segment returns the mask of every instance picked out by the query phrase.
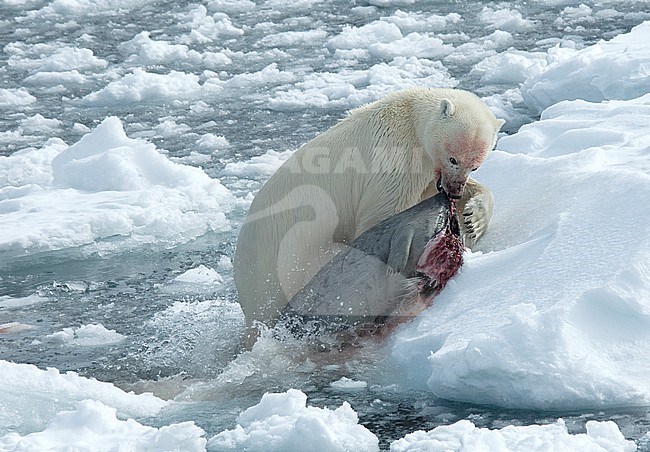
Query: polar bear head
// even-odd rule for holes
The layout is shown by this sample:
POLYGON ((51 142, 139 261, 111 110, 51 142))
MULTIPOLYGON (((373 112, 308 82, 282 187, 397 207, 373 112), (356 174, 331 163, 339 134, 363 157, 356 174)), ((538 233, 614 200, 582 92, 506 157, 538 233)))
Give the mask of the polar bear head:
MULTIPOLYGON (((505 121, 498 119, 477 96, 466 91, 456 90, 432 90, 433 96, 426 96, 427 120, 420 124, 420 139, 425 153, 433 162, 438 191, 444 191, 450 198, 460 198, 470 173, 480 166, 496 143, 498 131, 505 121)), ((425 114, 420 108, 419 115, 425 114)))

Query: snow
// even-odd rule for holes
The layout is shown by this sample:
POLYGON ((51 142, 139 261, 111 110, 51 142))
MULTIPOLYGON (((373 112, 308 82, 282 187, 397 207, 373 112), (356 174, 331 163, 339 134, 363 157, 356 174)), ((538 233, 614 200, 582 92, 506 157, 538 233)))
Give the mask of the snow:
POLYGON ((650 61, 650 50, 646 44, 650 38, 650 22, 645 22, 633 28, 631 32, 619 35, 608 41, 602 41, 597 44, 584 49, 571 58, 551 64, 540 74, 526 80, 522 87, 522 91, 526 104, 540 112, 546 108, 560 101, 579 99, 596 102, 615 99, 627 100, 636 98, 650 91, 650 79, 647 74, 650 61))
POLYGON ((650 190, 650 141, 645 129, 650 122, 650 94, 633 100, 592 103, 584 101, 564 101, 544 111, 540 121, 522 127, 517 134, 503 137, 476 176, 493 189, 496 203, 492 226, 477 252, 467 254, 464 267, 430 309, 395 335, 391 354, 401 366, 420 370, 419 385, 425 382, 436 397, 515 408, 558 409, 649 405, 650 389, 646 364, 650 356, 650 240, 650 207, 646 201, 650 190))

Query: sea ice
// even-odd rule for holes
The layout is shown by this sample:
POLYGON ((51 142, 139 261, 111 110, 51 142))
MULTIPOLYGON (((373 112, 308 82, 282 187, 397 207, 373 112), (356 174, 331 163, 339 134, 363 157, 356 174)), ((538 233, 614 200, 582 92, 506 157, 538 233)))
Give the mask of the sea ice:
POLYGON ((37 294, 34 294, 23 297, 0 296, 0 309, 9 309, 20 308, 47 301, 48 299, 47 297, 37 294))
POLYGON ((166 451, 200 452, 205 451, 206 440, 203 436, 205 432, 191 421, 156 428, 143 425, 132 419, 122 420, 117 417, 117 410, 98 401, 85 400, 79 402, 75 410, 58 412, 43 431, 31 433, 24 436, 14 432, 0 438, 0 449, 7 451, 16 451, 73 450, 79 452, 109 452, 118 450, 147 451, 151 450, 166 451))
POLYGON ((137 395, 120 390, 112 384, 82 377, 73 372, 62 373, 52 367, 44 371, 30 364, 16 364, 0 359, 0 429, 4 431, 33 432, 42 430, 56 414, 64 410, 76 409, 78 403, 87 399, 98 401, 115 409, 121 417, 144 417, 155 416, 168 403, 150 394, 137 395))
POLYGON ((209 268, 204 265, 199 265, 198 267, 188 270, 182 274, 174 278, 173 282, 190 284, 209 285, 218 285, 223 282, 223 278, 216 270, 209 268))
POLYGON ((579 99, 595 102, 605 100, 620 99, 624 100, 636 98, 650 91, 650 79, 647 68, 650 63, 650 49, 646 44, 650 39, 650 20, 633 28, 629 33, 621 34, 608 41, 603 41, 582 50, 570 58, 550 64, 542 73, 526 80, 522 87, 524 99, 529 107, 540 112, 546 108, 560 101, 579 99))
POLYGON ((53 342, 59 342, 66 346, 103 346, 116 344, 126 339, 126 336, 106 328, 101 324, 90 324, 88 325, 83 325, 77 328, 71 327, 65 328, 61 331, 45 336, 45 339, 53 342))
POLYGON ((346 377, 342 377, 342 378, 338 380, 331 383, 330 384, 331 387, 337 390, 344 391, 354 391, 363 389, 367 388, 368 385, 366 381, 354 380, 346 377))
POLYGON ((524 126, 517 134, 503 137, 475 177, 492 188, 496 202, 492 225, 478 249, 466 256, 465 265, 425 313, 394 335, 393 357, 421 383, 428 379, 428 386, 435 395, 447 399, 517 408, 546 409, 583 409, 619 406, 642 406, 650 404, 650 381, 647 377, 647 363, 650 359, 650 240, 650 204, 646 203, 649 192, 650 140, 645 130, 650 122, 650 94, 633 100, 598 103, 566 100, 544 111, 541 121, 524 126))
POLYGON ((209 231, 228 231, 231 225, 224 215, 231 207, 234 197, 226 188, 199 169, 174 163, 158 151, 153 144, 127 137, 119 120, 111 116, 75 144, 69 147, 59 139, 51 139, 40 149, 25 149, 6 157, 0 156, 0 202, 0 227, 3 231, 0 241, 0 250, 14 250, 18 252, 32 252, 45 249, 57 249, 88 244, 111 237, 121 236, 132 239, 134 243, 159 242, 175 243, 188 241, 209 231))
POLYGON ((208 444, 210 449, 221 450, 279 451, 285 452, 309 450, 320 451, 378 451, 378 438, 358 422, 358 416, 346 401, 336 410, 306 406, 307 396, 299 390, 291 389, 284 393, 268 393, 263 396, 259 404, 249 408, 239 415, 235 429, 226 430, 211 438, 208 444))
POLYGON ((85 96, 80 102, 85 105, 100 106, 107 106, 119 104, 144 102, 148 103, 167 102, 179 99, 190 100, 199 98, 202 92, 202 86, 199 82, 199 76, 192 74, 175 71, 171 71, 167 74, 159 74, 146 71, 139 67, 134 69, 132 73, 127 74, 120 79, 109 83, 106 87, 85 96))
POLYGON ((24 88, 12 89, 0 88, 0 107, 7 108, 7 107, 16 108, 23 108, 27 106, 36 102, 36 98, 30 94, 28 90, 24 88))
POLYGON ((568 433, 565 423, 560 418, 556 423, 547 425, 515 426, 508 426, 498 430, 478 428, 469 420, 461 420, 451 425, 438 427, 428 432, 418 431, 408 434, 403 438, 390 444, 390 452, 441 451, 469 452, 478 451, 503 452, 523 452, 549 450, 557 452, 591 451, 596 452, 632 452, 637 450, 634 442, 626 440, 614 422, 608 421, 602 422, 588 421, 586 425, 587 432, 573 435, 568 433))

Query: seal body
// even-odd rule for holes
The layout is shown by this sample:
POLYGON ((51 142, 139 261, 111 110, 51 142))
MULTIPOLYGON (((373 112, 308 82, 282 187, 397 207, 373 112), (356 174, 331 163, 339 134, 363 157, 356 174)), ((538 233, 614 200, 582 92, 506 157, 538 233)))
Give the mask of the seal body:
POLYGON ((365 232, 352 242, 351 246, 334 257, 290 300, 280 316, 280 324, 288 327, 295 336, 308 336, 346 331, 361 335, 390 332, 395 326, 414 317, 429 306, 435 296, 462 265, 463 246, 455 212, 455 203, 441 193, 383 221, 365 232))

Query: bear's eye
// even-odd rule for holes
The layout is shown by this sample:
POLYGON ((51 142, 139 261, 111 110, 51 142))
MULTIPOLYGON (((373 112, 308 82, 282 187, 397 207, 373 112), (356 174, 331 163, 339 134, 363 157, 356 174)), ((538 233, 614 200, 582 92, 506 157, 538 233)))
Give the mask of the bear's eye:
POLYGON ((449 160, 452 165, 458 165, 458 163, 456 159, 452 157, 449 160))
POLYGON ((477 170, 479 168, 477 167, 478 168, 473 168, 471 171, 473 172, 477 170))

